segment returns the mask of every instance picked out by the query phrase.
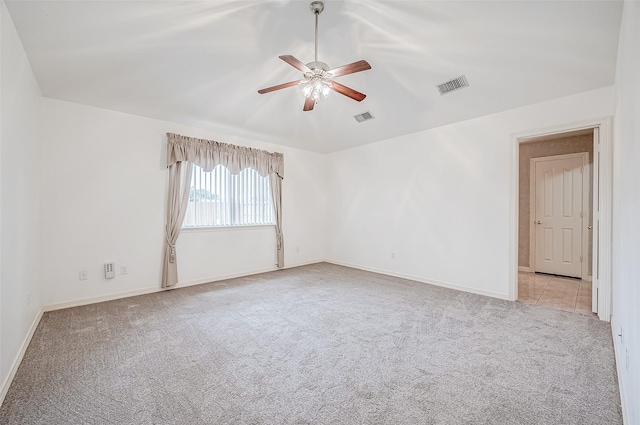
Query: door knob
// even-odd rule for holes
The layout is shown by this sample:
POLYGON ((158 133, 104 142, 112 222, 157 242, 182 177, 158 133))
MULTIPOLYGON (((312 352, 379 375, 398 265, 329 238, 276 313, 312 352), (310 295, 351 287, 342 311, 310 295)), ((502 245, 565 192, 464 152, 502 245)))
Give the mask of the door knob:
POLYGON ((587 228, 590 230, 592 230, 593 226, 591 225, 590 224, 587 228))
POLYGON ((537 220, 536 223, 538 224, 542 224, 542 220, 537 220))

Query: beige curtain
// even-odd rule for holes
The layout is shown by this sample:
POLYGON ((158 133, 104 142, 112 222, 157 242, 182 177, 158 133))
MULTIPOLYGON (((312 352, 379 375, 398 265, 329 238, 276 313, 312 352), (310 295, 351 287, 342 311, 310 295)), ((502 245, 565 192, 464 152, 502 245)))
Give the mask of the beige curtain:
POLYGON ((272 153, 262 150, 238 146, 214 141, 183 136, 167 132, 167 166, 169 170, 169 190, 165 250, 162 287, 168 287, 176 284, 178 280, 175 244, 179 235, 187 208, 191 182, 192 166, 196 165, 207 171, 211 171, 218 165, 224 165, 232 174, 237 174, 245 168, 253 168, 263 177, 269 176, 276 219, 276 237, 277 267, 284 267, 284 244, 282 232, 282 181, 284 177, 284 158, 282 153, 272 153))
POLYGON ((282 233, 282 178, 278 175, 274 173, 269 174, 271 190, 275 215, 276 227, 276 264, 278 268, 282 268, 284 265, 284 243, 282 233))
POLYGON ((181 161, 169 166, 169 180, 168 197, 167 220, 165 231, 165 247, 163 268, 162 283, 163 288, 169 287, 174 285, 178 282, 177 269, 177 261, 175 244, 178 238, 182 225, 186 211, 189 197, 193 164, 187 161, 181 161))

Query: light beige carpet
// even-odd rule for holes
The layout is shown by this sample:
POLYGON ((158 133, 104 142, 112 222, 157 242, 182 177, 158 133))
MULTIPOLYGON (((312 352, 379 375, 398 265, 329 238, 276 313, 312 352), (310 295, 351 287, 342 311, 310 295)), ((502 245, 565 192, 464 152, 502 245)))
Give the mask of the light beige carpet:
POLYGON ((592 317, 455 291, 324 263, 303 267, 47 313, 41 321, 0 412, 1 424, 581 424, 621 424, 621 417, 610 326, 592 317))

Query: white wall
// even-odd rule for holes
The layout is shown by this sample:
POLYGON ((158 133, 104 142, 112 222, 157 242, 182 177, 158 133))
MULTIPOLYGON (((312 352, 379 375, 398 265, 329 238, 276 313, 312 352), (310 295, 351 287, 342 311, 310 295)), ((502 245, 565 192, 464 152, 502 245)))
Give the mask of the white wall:
POLYGON ((516 168, 514 134, 613 115, 613 87, 601 89, 483 117, 348 150, 329 155, 328 210, 327 258, 334 262, 374 270, 502 298, 509 297, 509 270, 515 262, 516 252, 511 253, 513 194, 514 177, 516 168))
POLYGON ((640 3, 627 1, 624 5, 618 55, 616 82, 616 109, 614 134, 613 219, 613 310, 612 325, 614 334, 621 392, 624 399, 623 406, 626 411, 626 424, 640 424, 640 243, 640 225, 638 221, 640 217, 640 84, 637 79, 640 74, 640 3))
POLYGON ((0 2, 1 58, 0 92, 1 102, 0 127, 0 391, 6 388, 6 384, 35 319, 39 317, 41 302, 40 279, 40 216, 41 194, 40 182, 41 172, 41 127, 42 111, 40 90, 5 4, 0 2))
MULTIPOLYGON (((283 182, 283 228, 286 266, 324 260, 324 218, 325 212, 324 155, 188 127, 172 123, 45 98, 44 103, 44 130, 43 229, 42 236, 44 305, 48 306, 135 292, 155 291, 160 286, 166 207, 166 131, 285 153, 285 178, 283 182), (103 262, 116 262, 116 278, 108 280, 103 277, 103 262), (88 270, 88 280, 80 282, 78 274, 81 269, 88 270), (120 275, 121 265, 127 265, 128 275, 120 275)), ((274 269, 275 240, 273 227, 264 228, 182 232, 178 240, 179 284, 210 281, 224 277, 274 269)))

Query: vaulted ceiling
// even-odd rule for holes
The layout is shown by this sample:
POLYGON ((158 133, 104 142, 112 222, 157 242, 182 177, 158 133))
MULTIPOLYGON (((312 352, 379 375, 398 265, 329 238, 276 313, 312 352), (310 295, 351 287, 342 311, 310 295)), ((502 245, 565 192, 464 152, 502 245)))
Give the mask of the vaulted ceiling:
POLYGON ((301 78, 300 72, 277 58, 288 53, 307 63, 314 60, 314 17, 307 1, 60 1, 6 1, 44 96, 148 117, 157 118, 319 152, 330 152, 407 134, 613 84, 622 1, 325 1, 325 9, 319 18, 319 60, 335 67, 365 58, 373 69, 342 77, 338 81, 368 95, 360 104, 335 92, 309 112, 302 112, 304 98, 297 86, 262 95, 256 90, 301 78), (441 96, 435 85, 465 74, 470 87, 441 96), (375 119, 358 124, 353 116, 370 110, 375 119))

